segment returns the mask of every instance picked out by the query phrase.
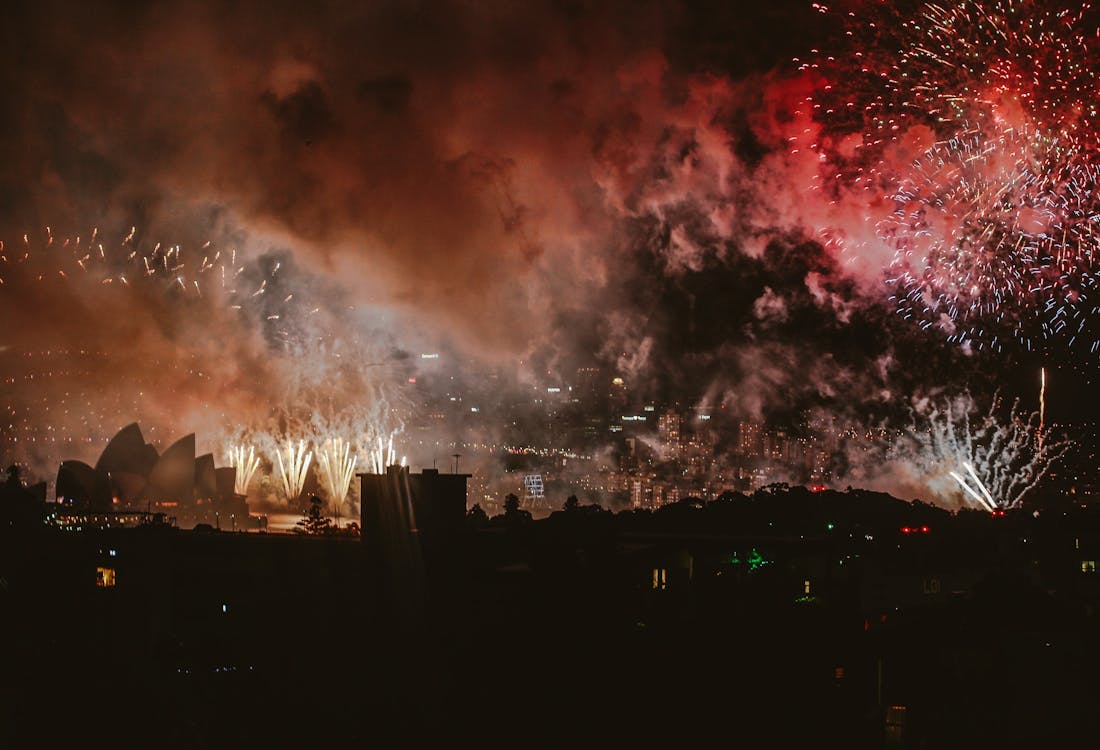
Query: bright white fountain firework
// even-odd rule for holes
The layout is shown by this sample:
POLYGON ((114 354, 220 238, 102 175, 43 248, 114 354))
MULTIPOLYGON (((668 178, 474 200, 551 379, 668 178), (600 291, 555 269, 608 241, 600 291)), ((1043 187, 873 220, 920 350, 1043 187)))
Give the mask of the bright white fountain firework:
POLYGON ((282 447, 276 453, 280 480, 288 502, 296 499, 300 496, 306 480, 308 470, 312 460, 312 452, 306 450, 306 444, 304 440, 294 441, 288 439, 282 447))
POLYGON ((247 451, 244 445, 235 445, 228 450, 228 459, 231 466, 236 470, 234 492, 240 495, 247 495, 248 488, 255 473, 259 467, 260 459, 255 454, 254 446, 248 446, 247 451))
POLYGON ((1026 496, 1069 447, 1069 441, 1052 439, 1044 426, 1040 426, 1035 413, 1027 414, 1019 410, 1017 401, 1005 416, 1001 400, 995 398, 987 412, 981 412, 967 394, 938 404, 927 403, 914 412, 914 425, 907 441, 902 441, 893 451, 895 461, 911 461, 925 476, 927 486, 943 500, 949 502, 961 495, 965 501, 989 511, 1018 507, 1026 496))
POLYGON ((318 450, 318 460, 322 481, 332 503, 334 516, 339 517, 341 507, 348 494, 357 462, 357 456, 351 453, 351 445, 340 438, 332 438, 322 443, 318 450))
MULTIPOLYGON (((395 432, 391 432, 386 438, 380 435, 376 437, 374 447, 370 451, 368 456, 372 473, 380 474, 385 472, 386 467, 397 463, 397 455, 394 445, 395 432)), ((406 457, 401 457, 400 466, 406 465, 406 457)))

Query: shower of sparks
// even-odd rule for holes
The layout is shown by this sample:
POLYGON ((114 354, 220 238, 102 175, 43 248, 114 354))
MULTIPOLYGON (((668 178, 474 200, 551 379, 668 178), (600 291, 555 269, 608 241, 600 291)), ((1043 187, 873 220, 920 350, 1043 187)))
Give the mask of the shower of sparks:
POLYGON ((306 450, 306 444, 304 440, 299 440, 296 445, 293 440, 287 440, 280 450, 276 453, 278 469, 278 474, 286 498, 288 502, 296 500, 302 493, 313 454, 306 450))
MULTIPOLYGON (((224 254, 208 241, 196 248, 154 242, 151 248, 138 242, 138 230, 133 226, 122 239, 113 243, 103 241, 97 227, 86 236, 60 237, 47 226, 42 237, 25 233, 19 247, 7 247, 0 240, 0 288, 47 284, 59 279, 69 285, 84 284, 117 289, 119 294, 130 290, 162 293, 164 304, 171 305, 190 299, 222 303, 232 310, 255 310, 266 321, 285 321, 292 312, 313 313, 294 300, 299 296, 294 292, 281 294, 276 301, 267 301, 264 294, 283 264, 257 261, 239 263, 236 248, 224 254)), ((272 335, 287 344, 290 333, 283 324, 271 328, 272 335)))
MULTIPOLYGON (((256 445, 256 456, 269 456, 274 484, 280 488, 283 496, 292 499, 300 496, 308 475, 310 461, 315 462, 320 489, 336 513, 353 497, 352 484, 356 470, 365 466, 375 471, 397 462, 395 439, 404 429, 404 417, 409 407, 406 397, 399 390, 391 390, 384 382, 374 382, 357 391, 355 404, 343 404, 333 399, 331 391, 297 385, 283 404, 271 410, 263 422, 236 428, 223 437, 229 445, 256 445)), ((405 466, 406 460, 402 456, 400 463, 405 466)))
POLYGON ((255 454, 254 446, 248 446, 247 453, 244 445, 235 445, 228 450, 228 462, 236 470, 234 488, 235 493, 241 495, 247 495, 251 481, 259 466, 260 460, 255 454))
POLYGON ((969 476, 977 487, 977 491, 970 484, 969 480, 954 471, 949 472, 950 476, 957 481, 964 491, 986 509, 992 512, 999 509, 991 494, 981 481, 971 463, 965 461, 964 466, 969 476))
POLYGON ((995 399, 987 412, 980 412, 968 395, 917 410, 908 440, 900 442, 894 449, 893 459, 911 464, 923 475, 928 486, 942 501, 952 504, 952 491, 962 490, 964 500, 990 511, 1017 507, 1069 447, 1069 441, 1052 439, 1045 427, 1039 428, 1037 414, 1018 411, 1018 402, 1003 416, 1005 411, 999 399, 995 399), (949 477, 953 482, 945 484, 942 479, 949 477))
POLYGON ((333 506, 333 515, 339 519, 341 507, 349 492, 357 461, 357 456, 351 453, 351 445, 340 438, 332 438, 322 443, 318 451, 318 461, 322 482, 333 506))
MULTIPOLYGON (((397 464, 397 455, 394 445, 395 433, 390 433, 386 439, 380 435, 376 439, 375 444, 369 454, 371 472, 379 474, 385 472, 386 467, 397 464)), ((406 458, 402 456, 400 466, 406 465, 406 458)))
MULTIPOLYGON (((873 4, 864 16, 850 11, 843 19, 851 46, 796 61, 818 83, 806 103, 819 127, 808 147, 820 160, 813 190, 830 201, 865 194, 865 213, 876 214, 878 239, 895 252, 887 271, 891 300, 903 318, 970 348, 1002 351, 1009 343, 1029 352, 1057 345, 1095 357, 1100 348, 1100 284, 1097 181, 1100 177, 1099 65, 1100 31, 1087 4, 1070 11, 1041 0, 1030 2, 964 0, 944 6, 926 2, 915 15, 904 15, 888 4, 873 4)), ((867 247, 848 247, 844 228, 822 228, 822 235, 840 249, 859 252, 867 247)), ((833 14, 826 6, 813 5, 820 13, 833 14)), ((802 144, 791 137, 792 153, 802 144)))

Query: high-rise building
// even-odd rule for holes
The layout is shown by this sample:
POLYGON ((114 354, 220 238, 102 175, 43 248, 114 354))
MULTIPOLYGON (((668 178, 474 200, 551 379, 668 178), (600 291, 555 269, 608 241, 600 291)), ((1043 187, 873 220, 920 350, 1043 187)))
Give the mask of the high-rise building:
POLYGON ((623 449, 619 458, 619 469, 625 471, 629 471, 637 468, 640 463, 640 459, 636 437, 626 437, 623 443, 623 449))
POLYGON ((654 484, 650 478, 645 476, 637 476, 630 479, 630 493, 631 503, 633 508, 644 508, 651 509, 656 507, 660 503, 655 500, 655 488, 654 484))
POLYGON ((786 431, 782 429, 767 430, 763 436, 763 453, 767 459, 775 462, 790 463, 792 459, 791 450, 791 445, 792 441, 786 431))
POLYGON ((611 381, 609 393, 609 400, 611 408, 620 412, 626 408, 628 404, 628 396, 627 387, 623 378, 616 376, 611 381))
POLYGON ((587 411, 600 410, 605 406, 605 393, 601 385, 601 374, 599 368, 591 367, 577 368, 573 385, 572 396, 582 409, 587 411))
POLYGON ((674 460, 680 458, 681 444, 680 433, 681 419, 678 413, 670 409, 658 418, 658 433, 661 444, 662 454, 665 459, 674 460))
POLYGON ((748 457, 760 457, 762 449, 762 429, 759 423, 751 421, 744 421, 739 423, 738 438, 738 453, 743 456, 748 457))

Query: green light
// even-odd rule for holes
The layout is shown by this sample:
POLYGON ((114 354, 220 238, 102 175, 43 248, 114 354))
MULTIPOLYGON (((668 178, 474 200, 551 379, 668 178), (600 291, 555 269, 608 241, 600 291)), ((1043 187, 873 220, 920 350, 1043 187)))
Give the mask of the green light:
POLYGON ((826 524, 826 526, 827 530, 831 531, 835 528, 835 524, 834 524, 830 522, 826 524))
POLYGON ((764 566, 771 563, 771 560, 764 559, 760 553, 754 548, 751 551, 748 561, 750 567, 750 571, 755 571, 764 566))

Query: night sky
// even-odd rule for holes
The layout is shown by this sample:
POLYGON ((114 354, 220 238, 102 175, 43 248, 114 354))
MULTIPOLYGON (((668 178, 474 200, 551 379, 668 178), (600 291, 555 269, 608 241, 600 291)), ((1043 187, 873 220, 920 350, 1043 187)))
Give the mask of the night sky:
POLYGON ((290 412, 316 417, 316 403, 367 415, 399 402, 378 362, 416 364, 421 352, 441 352, 465 374, 496 370, 516 385, 569 381, 580 366, 622 376, 636 399, 724 408, 744 418, 786 421, 813 410, 868 424, 904 414, 915 397, 970 390, 984 399, 997 392, 1038 409, 1038 368, 1048 371, 1047 419, 1066 422, 1095 418, 1089 386, 1100 355, 1064 336, 1047 339, 1031 298, 972 324, 1003 346, 961 342, 899 313, 890 282, 898 241, 880 228, 894 215, 909 165, 953 124, 910 117, 872 157, 851 154, 865 126, 812 108, 837 96, 888 103, 848 66, 856 49, 873 65, 897 53, 883 34, 848 36, 846 30, 897 17, 867 2, 821 12, 806 1, 777 3, 571 2, 479 3, 129 3, 95 7, 72 3, 5 3, 0 11, 0 236, 5 245, 0 270, 0 366, 8 402, 63 431, 87 431, 88 412, 45 413, 42 406, 80 389, 107 435, 131 420, 159 428, 165 438, 194 430, 216 441, 290 412))

